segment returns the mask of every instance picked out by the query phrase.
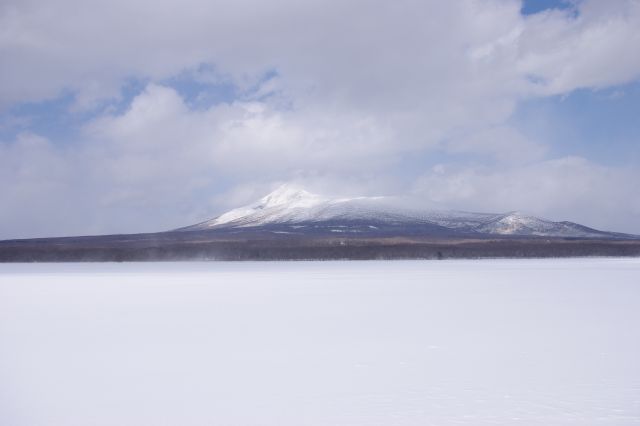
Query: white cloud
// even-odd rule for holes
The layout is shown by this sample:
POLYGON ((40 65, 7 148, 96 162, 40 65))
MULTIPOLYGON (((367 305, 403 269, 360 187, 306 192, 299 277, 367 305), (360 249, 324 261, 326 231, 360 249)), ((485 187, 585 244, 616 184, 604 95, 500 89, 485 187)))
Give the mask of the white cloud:
POLYGON ((51 2, 22 0, 4 2, 0 10, 0 47, 4 65, 0 89, 3 101, 36 100, 59 93, 63 89, 79 90, 81 100, 117 94, 118 84, 131 77, 165 78, 202 63, 214 63, 237 82, 252 81, 266 69, 280 69, 295 97, 326 97, 371 108, 400 111, 433 105, 433 99, 462 95, 467 100, 487 93, 493 99, 529 90, 526 78, 531 74, 550 80, 550 90, 560 91, 583 86, 621 83, 638 74, 639 65, 632 51, 638 36, 638 3, 634 0, 603 2, 593 0, 580 3, 580 15, 576 20, 565 12, 549 12, 522 19, 519 0, 469 0, 453 2, 407 0, 390 4, 371 4, 361 0, 334 2, 256 1, 210 2, 202 0, 189 0, 178 3, 116 0, 109 2, 66 0, 51 2))
MULTIPOLYGON (((167 1, 5 0, 0 7, 0 107, 55 97, 68 90, 75 95, 74 109, 89 109, 119 95, 128 79, 152 81, 121 114, 95 109, 97 116, 81 127, 81 139, 57 144, 41 141, 40 148, 27 150, 22 139, 0 145, 5 173, 2 189, 5 223, 22 223, 18 212, 31 209, 30 223, 42 223, 42 227, 11 228, 0 236, 35 235, 43 229, 64 232, 123 232, 160 230, 202 218, 253 194, 247 187, 265 188, 275 181, 297 179, 327 190, 402 191, 401 183, 411 179, 401 159, 443 148, 449 153, 475 156, 480 163, 498 164, 492 172, 476 168, 423 177, 422 181, 442 184, 429 195, 460 208, 474 208, 476 199, 495 200, 479 207, 499 207, 517 201, 512 208, 527 208, 533 203, 517 195, 519 186, 534 200, 571 206, 556 211, 570 213, 584 205, 570 202, 580 182, 554 187, 551 181, 530 190, 534 172, 559 174, 545 159, 545 142, 529 140, 506 123, 520 100, 566 92, 582 87, 603 87, 627 82, 639 76, 640 3, 636 0, 581 1, 577 18, 570 12, 554 11, 523 18, 518 0, 405 1, 375 4, 362 0, 333 2, 280 0, 211 2, 203 0, 167 1), (192 109, 181 94, 161 81, 186 74, 201 82, 232 84, 240 94, 237 100, 204 108, 192 109), (60 224, 47 228, 42 210, 57 203, 67 212, 60 224), (491 192, 492 181, 507 177, 509 190, 491 192), (35 164, 44 164, 30 179, 25 171, 35 164), (35 189, 27 190, 24 182, 34 182, 35 189), (22 173, 6 172, 21 167, 22 173), (274 70, 277 75, 263 81, 274 70)), ((618 177, 594 183, 594 196, 620 202, 609 194, 631 186, 618 177)), ((566 182, 595 175, 598 165, 565 167, 566 182)))
POLYGON ((541 80, 540 87, 542 94, 562 94, 578 88, 600 88, 632 81, 640 76, 640 3, 636 0, 618 0, 606 1, 590 0, 579 2, 579 14, 576 18, 570 11, 550 11, 527 18, 520 42, 521 53, 518 63, 521 72, 528 73, 541 80))
POLYGON ((519 164, 525 163, 541 159, 544 155, 546 151, 546 147, 542 144, 531 140, 526 137, 516 129, 505 125, 477 129, 472 129, 465 135, 456 135, 445 145, 448 151, 454 153, 466 153, 483 154, 504 163, 519 164))
POLYGON ((635 0, 607 2, 583 1, 578 19, 563 11, 549 12, 522 18, 519 0, 407 1, 373 5, 362 0, 334 2, 256 1, 211 2, 200 0, 153 2, 144 0, 100 2, 69 0, 50 2, 23 0, 5 2, 0 12, 0 54, 3 60, 0 96, 4 103, 53 97, 67 88, 77 94, 77 107, 89 107, 102 97, 118 97, 121 84, 131 77, 161 80, 208 62, 217 66, 213 77, 231 81, 243 88, 252 87, 266 70, 276 69, 280 74, 278 85, 295 106, 336 111, 336 116, 355 112, 396 127, 398 144, 417 147, 431 146, 448 135, 452 128, 501 124, 512 112, 518 100, 526 96, 566 92, 578 87, 598 87, 629 81, 640 73, 640 62, 634 48, 640 35, 640 7, 635 0))
POLYGON ((370 117, 353 113, 347 115, 324 111, 278 111, 269 103, 255 101, 216 105, 204 110, 190 110, 175 89, 152 84, 132 101, 131 107, 124 114, 103 116, 88 125, 85 130, 85 136, 105 153, 104 157, 114 159, 114 167, 120 167, 119 162, 134 157, 149 160, 146 167, 136 169, 127 165, 121 167, 120 175, 127 179, 155 179, 159 172, 149 168, 158 167, 170 179, 181 173, 191 174, 200 172, 213 175, 220 174, 252 177, 272 172, 280 173, 297 169, 353 172, 360 166, 370 169, 387 162, 382 156, 394 152, 390 132, 370 117), (357 159, 367 162, 360 165, 352 163, 357 159))
POLYGON ((517 210, 557 220, 570 220, 607 230, 615 230, 640 233, 640 203, 634 183, 640 181, 640 171, 635 169, 604 167, 579 157, 566 157, 534 163, 524 167, 489 169, 484 167, 438 166, 417 180, 412 192, 430 206, 492 212, 504 212, 517 210))
MULTIPOLYGON (((0 211, 0 221, 3 225, 3 237, 16 237, 24 235, 35 236, 49 234, 53 228, 62 233, 67 233, 75 230, 65 205, 60 205, 61 200, 70 201, 79 197, 81 190, 76 186, 68 185, 73 182, 72 173, 68 167, 72 157, 66 153, 58 150, 46 139, 35 134, 23 133, 9 143, 0 143, 0 193, 4 204, 0 211)), ((78 211, 71 216, 80 215, 84 212, 78 211)))
POLYGON ((237 182, 252 182, 252 186, 266 190, 276 181, 295 179, 344 182, 361 172, 367 175, 388 165, 394 151, 388 133, 367 117, 326 115, 273 110, 269 104, 256 101, 217 105, 205 110, 191 110, 175 89, 152 84, 133 100, 127 110, 118 114, 105 114, 84 126, 80 141, 60 147, 37 135, 22 135, 14 142, 2 144, 0 163, 3 168, 4 223, 20 222, 21 211, 30 210, 25 226, 6 228, 3 237, 33 236, 72 233, 157 231, 182 226, 232 207, 237 197, 226 200, 222 193, 237 182), (56 209, 53 214, 46 213, 53 205, 56 209))

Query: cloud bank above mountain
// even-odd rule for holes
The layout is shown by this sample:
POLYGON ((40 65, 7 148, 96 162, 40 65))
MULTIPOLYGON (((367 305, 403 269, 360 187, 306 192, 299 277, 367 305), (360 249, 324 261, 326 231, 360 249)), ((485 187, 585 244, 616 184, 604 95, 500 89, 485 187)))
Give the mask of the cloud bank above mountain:
POLYGON ((487 211, 523 210, 550 218, 580 221, 592 226, 639 233, 640 204, 634 203, 634 182, 640 178, 640 166, 620 160, 617 164, 601 164, 589 155, 588 140, 583 151, 554 158, 554 146, 523 131, 512 119, 521 104, 541 99, 568 96, 577 91, 623 91, 640 78, 640 2, 636 0, 582 1, 524 16, 520 0, 404 1, 376 5, 363 1, 320 2, 268 1, 99 2, 22 0, 4 2, 0 7, 0 191, 5 205, 0 213, 0 237, 164 230, 204 219, 261 195, 282 181, 295 181, 321 192, 360 194, 411 194, 428 206, 487 211))

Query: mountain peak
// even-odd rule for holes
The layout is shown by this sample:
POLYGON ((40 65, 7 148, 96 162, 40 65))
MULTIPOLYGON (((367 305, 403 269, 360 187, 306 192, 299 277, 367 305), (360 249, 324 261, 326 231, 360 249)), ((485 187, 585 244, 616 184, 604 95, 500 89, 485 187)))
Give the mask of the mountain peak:
POLYGON ((293 204, 300 205, 301 208, 305 204, 313 204, 321 198, 317 195, 313 194, 294 184, 287 183, 282 185, 267 195, 260 199, 258 204, 263 208, 268 208, 282 205, 293 204))
POLYGON ((323 232, 333 235, 448 235, 467 237, 477 235, 542 237, 585 238, 625 238, 625 236, 596 230, 570 222, 554 222, 517 211, 499 214, 452 211, 434 211, 403 207, 401 200, 385 197, 332 198, 314 194, 295 184, 288 183, 280 186, 254 203, 234 209, 207 221, 187 227, 181 230, 207 230, 221 228, 238 232, 244 229, 262 229, 280 233, 302 235, 306 233, 318 234, 323 232))

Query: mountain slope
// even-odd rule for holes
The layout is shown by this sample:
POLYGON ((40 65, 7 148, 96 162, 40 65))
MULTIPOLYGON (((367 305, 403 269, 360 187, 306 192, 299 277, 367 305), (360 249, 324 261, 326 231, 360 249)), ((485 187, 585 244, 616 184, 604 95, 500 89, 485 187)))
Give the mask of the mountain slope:
POLYGON ((515 212, 496 214, 425 210, 402 207, 399 199, 384 197, 332 198, 319 196, 291 186, 284 186, 254 203, 228 212, 213 219, 178 230, 147 234, 108 235, 0 241, 0 262, 160 261, 193 260, 253 260, 410 259, 571 257, 581 256, 640 256, 640 236, 603 232, 570 222, 554 222, 515 212))
POLYGON ((401 207, 397 199, 390 197, 330 198, 311 193, 291 185, 284 185, 252 204, 232 210, 210 220, 180 229, 178 231, 232 230, 238 232, 260 229, 269 229, 273 232, 301 234, 324 232, 328 233, 420 235, 511 236, 573 238, 629 238, 634 236, 623 234, 600 231, 571 222, 555 222, 516 212, 498 214, 455 211, 438 211, 401 207))

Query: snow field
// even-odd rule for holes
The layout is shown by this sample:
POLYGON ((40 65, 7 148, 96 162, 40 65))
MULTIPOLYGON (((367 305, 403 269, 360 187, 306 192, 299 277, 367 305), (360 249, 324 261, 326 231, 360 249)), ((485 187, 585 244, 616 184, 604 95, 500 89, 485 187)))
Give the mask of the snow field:
POLYGON ((342 262, 71 264, 0 264, 0 424, 9 426, 60 425, 470 425, 640 425, 640 259, 573 259, 549 260, 342 262))

